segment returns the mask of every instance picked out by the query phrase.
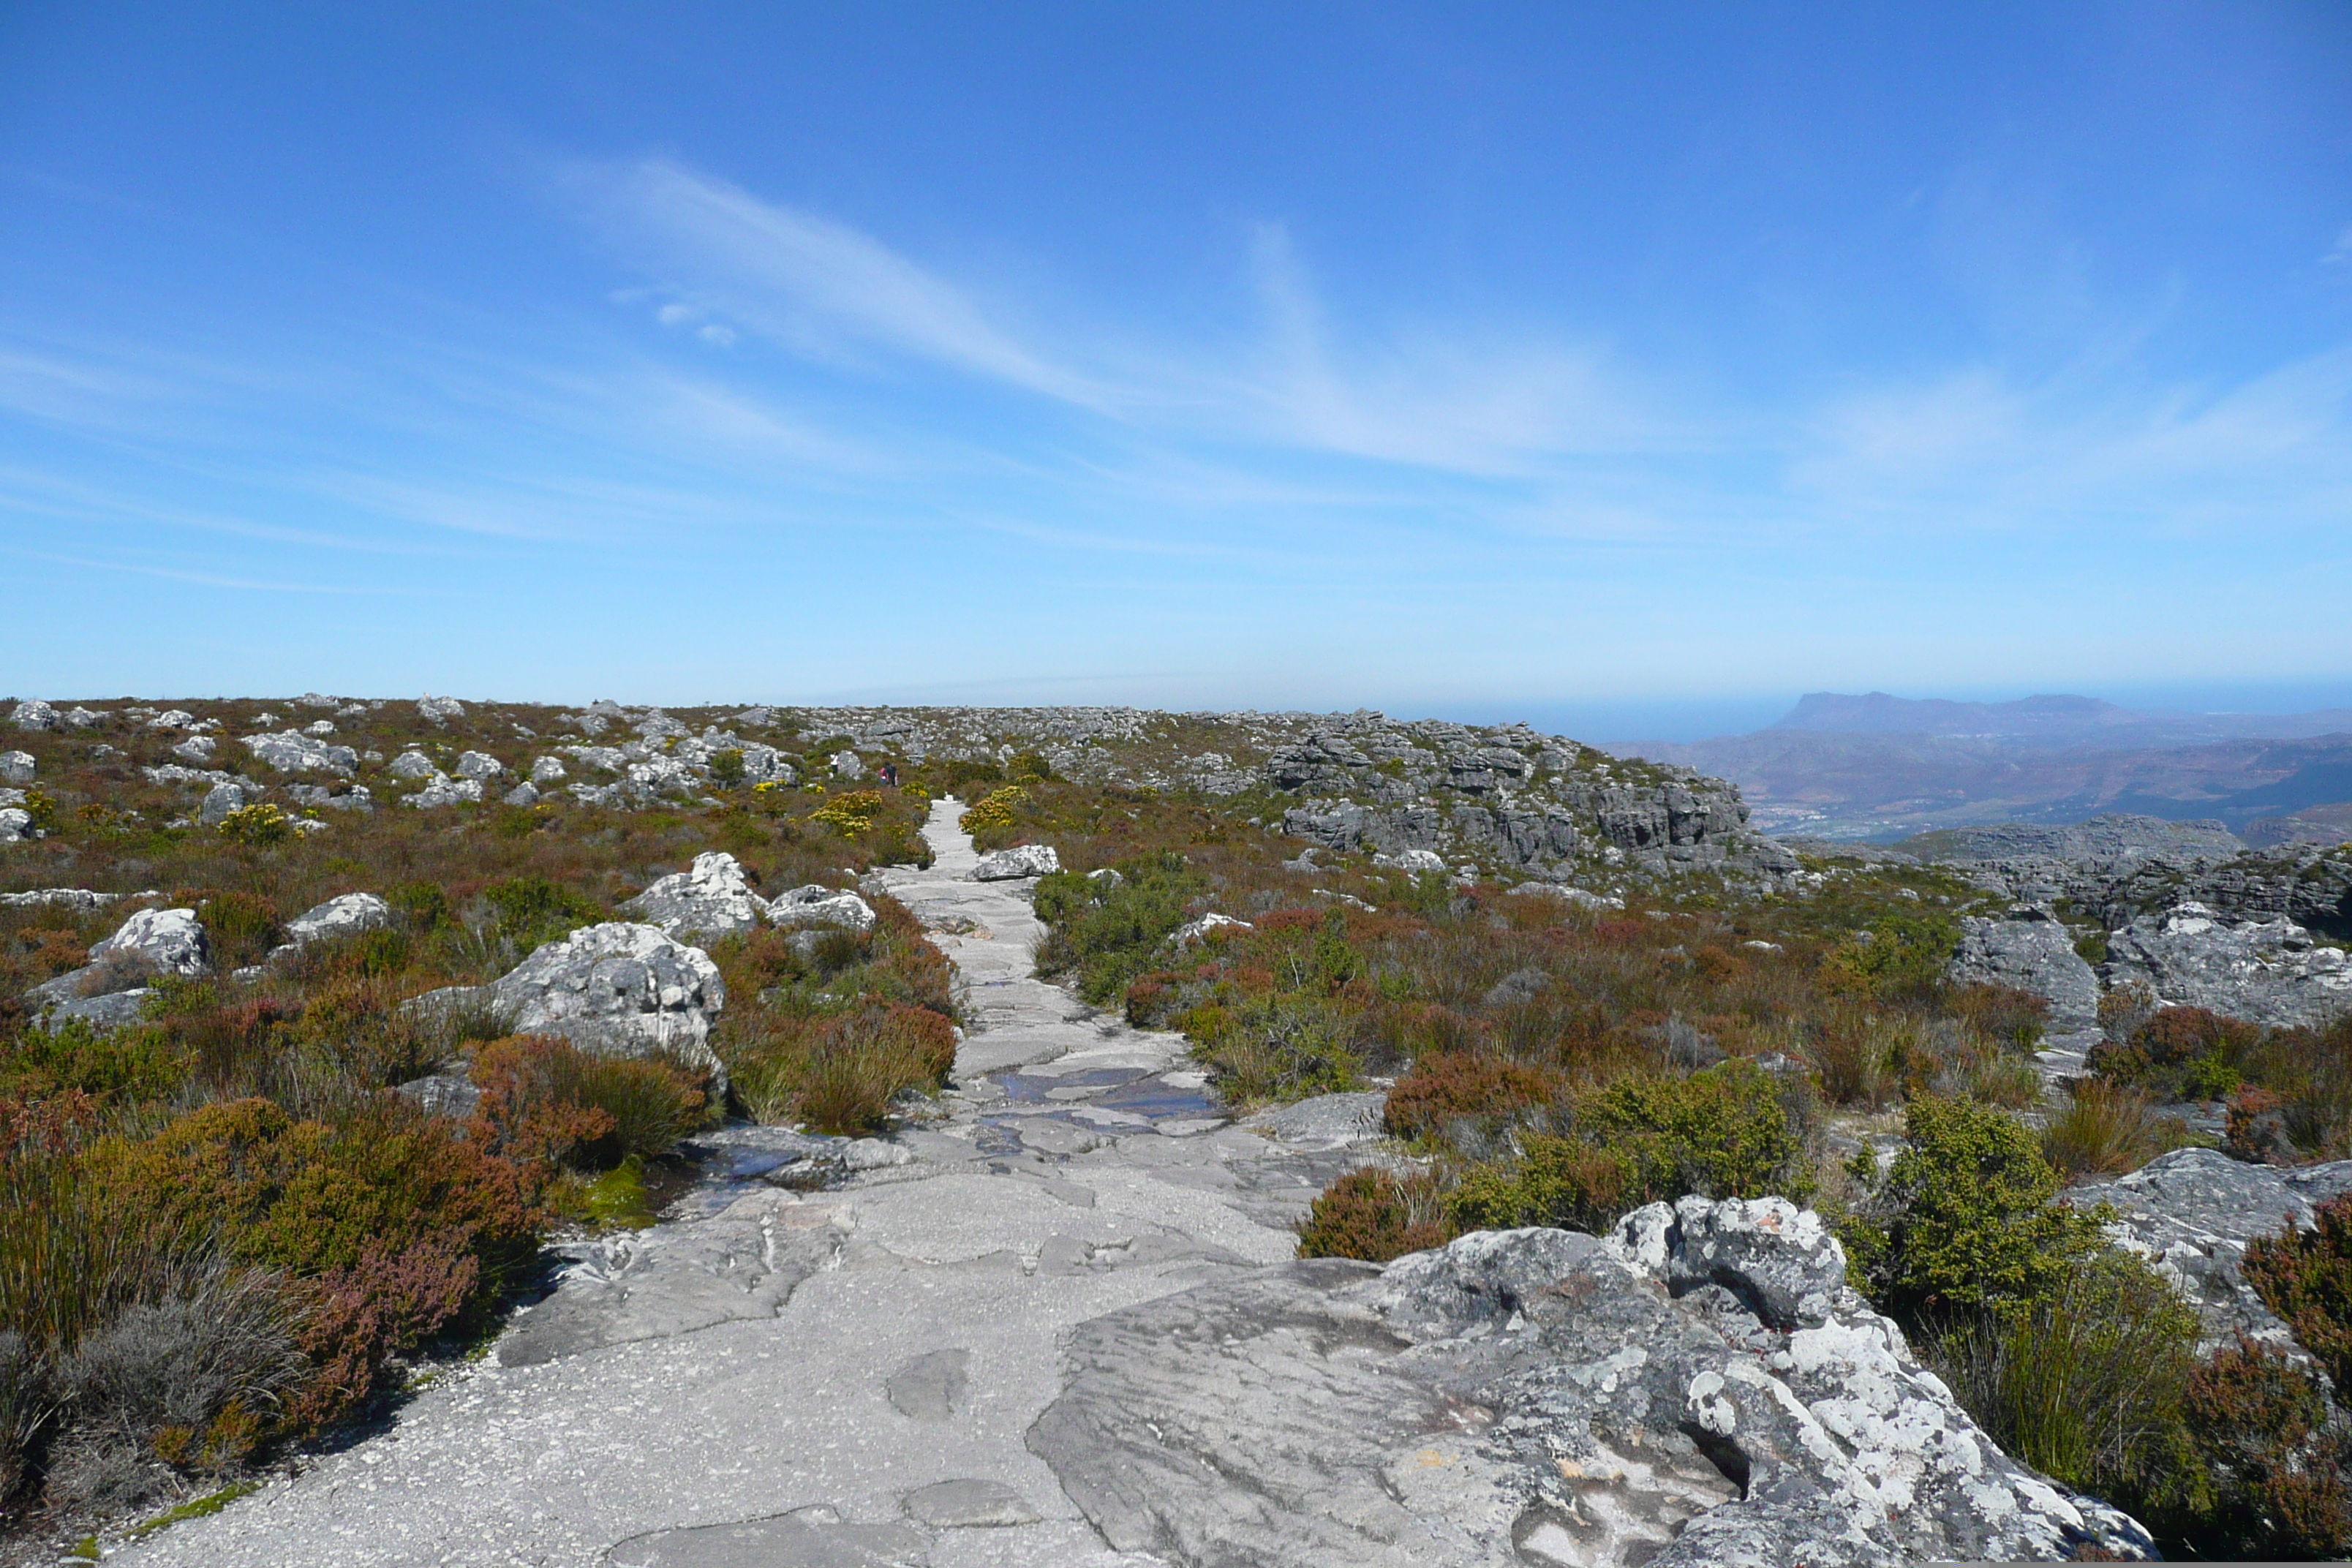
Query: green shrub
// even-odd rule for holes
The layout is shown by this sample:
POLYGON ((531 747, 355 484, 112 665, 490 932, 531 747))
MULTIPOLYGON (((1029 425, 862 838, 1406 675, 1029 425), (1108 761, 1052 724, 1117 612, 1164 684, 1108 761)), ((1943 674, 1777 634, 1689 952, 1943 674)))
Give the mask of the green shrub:
POLYGON ((187 1078, 188 1063, 164 1027, 141 1025, 100 1032, 83 1018, 66 1018, 46 1026, 30 1026, 0 1044, 0 1095, 32 1098, 75 1090, 103 1100, 152 1101, 169 1098, 187 1078))
POLYGON ((1906 1116, 1908 1143, 1880 1183, 1866 1150, 1848 1172, 1875 1192, 1843 1229, 1851 1261, 1874 1303, 1906 1323, 1977 1310, 2006 1310, 2052 1299, 2100 1244, 2097 1220, 2052 1205, 2059 1182, 2027 1128, 2001 1110, 1966 1100, 1924 1096, 1911 1101, 1906 1116))
POLYGON ((303 1308, 299 1343, 312 1363, 310 1377, 287 1404, 285 1420, 304 1430, 340 1418, 374 1394, 388 1358, 444 1330, 477 1323, 504 1297, 533 1258, 544 1215, 533 1174, 394 1095, 367 1099, 341 1124, 296 1120, 265 1100, 212 1104, 177 1119, 150 1139, 105 1139, 87 1151, 88 1177, 106 1213, 149 1215, 164 1235, 212 1234, 229 1260, 278 1272, 293 1281, 303 1308))
POLYGON ((1853 937, 1834 950, 1822 963, 1821 984, 1832 993, 1889 1000, 1932 995, 1941 987, 1944 967, 1958 943, 1958 928, 1955 919, 1941 915, 1890 915, 1880 920, 1864 936, 1853 937))
POLYGON ((1259 997, 1232 1014, 1204 1008, 1186 1017, 1214 1016, 1218 1023, 1213 1030, 1191 1029, 1193 1057, 1207 1068, 1222 1099, 1231 1106, 1287 1102, 1316 1094, 1348 1091, 1360 1086, 1361 1065, 1336 1021, 1324 1011, 1282 995, 1259 997))
POLYGON ((1450 1217, 1464 1230, 1540 1224, 1599 1231, 1629 1209, 1692 1194, 1711 1197, 1780 1195, 1802 1204, 1816 1187, 1809 1147, 1809 1113, 1800 1089, 1738 1058, 1685 1078, 1633 1078, 1581 1093, 1566 1104, 1566 1132, 1522 1134, 1520 1159, 1473 1168, 1447 1200, 1450 1217))
POLYGON ((735 1037, 727 1058, 730 1078, 747 1107, 763 1122, 803 1122, 822 1131, 850 1136, 885 1128, 896 1100, 908 1090, 937 1087, 952 1069, 955 1047, 953 1026, 944 1015, 926 1007, 876 1000, 842 1012, 771 1018, 751 1037, 735 1037))
POLYGON ((2260 1026, 2193 1006, 2162 1008, 2134 1026, 2125 1044, 2102 1043, 2085 1062, 2091 1072, 2121 1084, 2145 1089, 2165 1100, 2221 1099, 2244 1078, 2244 1066, 2262 1037, 2260 1026))
POLYGON ((1155 951, 1188 917, 1188 904, 1207 890, 1206 879, 1190 868, 1181 855, 1169 853, 1119 864, 1120 882, 1108 889, 1071 870, 1039 879, 1035 893, 1037 912, 1049 930, 1037 953, 1040 969, 1050 973, 1076 973, 1081 995, 1099 1006, 1121 998, 1130 982, 1145 972, 1155 951))
POLYGON ((270 900, 254 894, 230 891, 214 894, 197 905, 196 915, 210 942, 215 967, 225 970, 261 963, 279 938, 278 912, 270 900))
POLYGON ((539 875, 523 875, 491 883, 483 889, 483 897, 490 907, 496 931, 525 951, 564 939, 575 929, 604 921, 607 912, 599 902, 539 875))
POLYGON ((2067 1181, 2133 1172, 2159 1155, 2196 1142, 2185 1121, 2155 1112, 2153 1098, 2145 1091, 2096 1078, 2084 1078, 2072 1084, 2068 1108, 2047 1121, 2041 1134, 2041 1151, 2051 1166, 2067 1181))
POLYGON ((730 747, 711 753, 709 763, 711 783, 721 790, 730 790, 740 787, 746 774, 745 756, 741 749, 730 747))
POLYGON ((2007 1453, 2076 1489, 2176 1512, 2196 1506, 2200 1494, 2192 1442, 2182 1417, 2192 1378, 2200 1321, 2194 1310, 2135 1258, 2111 1250, 2068 1271, 2047 1295, 1999 1313, 1966 1315, 1927 1342, 1927 1358, 1996 1443, 2007 1453))
POLYGON ((427 880, 411 880, 394 885, 385 895, 386 900, 406 921, 413 930, 428 932, 457 922, 446 891, 440 884, 427 880))
POLYGON ((1298 1225, 1297 1256, 1304 1258, 1333 1257, 1381 1262, 1443 1245, 1457 1233, 1447 1224, 1434 1177, 1426 1173, 1400 1173, 1369 1165, 1343 1175, 1317 1198, 1298 1225))
POLYGON ((295 831, 291 821, 280 807, 273 804, 261 803, 228 812, 216 829, 222 836, 242 845, 257 847, 283 844, 293 837, 295 831))

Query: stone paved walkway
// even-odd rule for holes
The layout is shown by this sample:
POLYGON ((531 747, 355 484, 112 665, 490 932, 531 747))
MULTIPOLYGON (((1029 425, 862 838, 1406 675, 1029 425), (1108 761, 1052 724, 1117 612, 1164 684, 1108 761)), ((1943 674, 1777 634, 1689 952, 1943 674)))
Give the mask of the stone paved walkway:
POLYGON ((1024 1439, 1061 1385, 1060 1339, 1084 1320, 1293 1255, 1292 1222, 1363 1134, 1346 1101, 1239 1127, 1223 1120, 1176 1036, 1134 1030, 1034 975, 1028 884, 970 881, 976 856, 942 801, 925 829, 938 858, 929 870, 891 869, 882 880, 925 921, 961 971, 972 1017, 943 1121, 861 1152, 869 1166, 826 1191, 794 1192, 746 1173, 787 1169, 797 1141, 768 1130, 739 1129, 709 1141, 713 1174, 652 1230, 580 1248, 556 1293, 516 1319, 488 1360, 452 1373, 407 1402, 386 1431, 306 1466, 209 1519, 179 1524, 118 1556, 139 1568, 620 1563, 663 1568, 1062 1568, 1156 1563, 1108 1550, 1024 1439))

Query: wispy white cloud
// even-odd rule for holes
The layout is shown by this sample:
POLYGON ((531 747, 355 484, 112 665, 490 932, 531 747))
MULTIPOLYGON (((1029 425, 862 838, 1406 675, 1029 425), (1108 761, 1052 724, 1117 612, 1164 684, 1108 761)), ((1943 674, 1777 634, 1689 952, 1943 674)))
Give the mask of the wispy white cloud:
POLYGON ((829 355, 868 342, 1090 407, 1104 404, 1104 389, 1022 342, 969 294, 856 228, 792 205, 761 199, 732 184, 666 160, 649 159, 621 165, 579 166, 571 171, 571 183, 589 196, 596 217, 618 241, 668 273, 664 281, 683 298, 658 312, 667 322, 675 311, 698 308, 803 352, 829 355))

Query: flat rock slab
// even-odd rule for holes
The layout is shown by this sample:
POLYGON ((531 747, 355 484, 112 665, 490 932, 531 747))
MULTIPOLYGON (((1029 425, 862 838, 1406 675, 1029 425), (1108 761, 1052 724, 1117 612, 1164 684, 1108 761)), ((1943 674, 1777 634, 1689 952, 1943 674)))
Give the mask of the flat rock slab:
POLYGON ((935 1528, 1006 1528, 1038 1522, 1040 1516, 1014 1489, 997 1481, 973 1479, 957 1479, 933 1484, 910 1493, 905 1501, 908 1515, 935 1528))
POLYGON ((615 1546, 606 1560, 616 1568, 919 1568, 928 1562, 929 1538, 924 1532, 901 1523, 856 1524, 791 1514, 770 1519, 655 1532, 615 1546))

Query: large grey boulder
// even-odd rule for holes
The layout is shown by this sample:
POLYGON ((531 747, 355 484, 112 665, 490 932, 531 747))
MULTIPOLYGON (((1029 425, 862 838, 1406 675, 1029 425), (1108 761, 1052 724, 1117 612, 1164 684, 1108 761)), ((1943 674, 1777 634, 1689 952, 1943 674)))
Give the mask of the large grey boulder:
POLYGON ((1381 1268, 1333 1259, 1293 1263, 1117 1311, 1079 1326, 1066 1344, 1066 1385, 1027 1439, 1114 1547, 1192 1564, 1581 1564, 1858 1565, 1931 1560, 2064 1560, 2086 1545, 2135 1560, 2153 1554, 2148 1533, 2124 1513, 2062 1488, 2004 1456, 1910 1353, 1900 1332, 1843 1284, 1843 1254, 1816 1216, 1781 1200, 1687 1200, 1635 1212, 1610 1240, 1549 1228, 1475 1234, 1381 1268))
POLYGON ((2074 949, 2072 931, 2047 912, 2032 906, 2019 906, 2002 919, 1963 918, 1959 942, 1946 973, 1953 984, 1993 984, 2030 993, 2050 1003, 2049 1030, 2063 1036, 2096 1028, 2100 990, 2095 971, 2074 949))
POLYGON ((785 892, 768 903, 770 922, 783 930, 831 926, 861 932, 872 930, 877 918, 872 907, 856 892, 810 883, 785 892))
POLYGON ((38 731, 58 730, 61 726, 56 709, 47 701, 29 700, 16 703, 11 713, 12 723, 19 730, 38 731))
POLYGON ((2143 915, 2110 936, 2104 975, 2110 987, 2134 983, 2146 985, 2167 1005, 2196 1005, 2251 1021, 2277 1026, 2323 1025, 2352 1008, 2352 958, 2340 949, 2317 945, 2310 932, 2289 920, 2239 922, 2193 900, 2158 915, 2143 915))
POLYGON ((534 761, 529 775, 530 783, 542 787, 562 782, 566 776, 566 770, 561 759, 551 755, 542 755, 534 761))
POLYGON ((837 780, 851 782, 866 780, 870 777, 870 769, 855 752, 844 750, 834 753, 830 759, 830 770, 837 780))
POLYGON ((1023 845, 994 852, 981 858, 971 874, 972 879, 978 881, 1006 880, 1038 877, 1060 870, 1057 852, 1052 846, 1023 845))
POLYGON ((724 1074, 708 1042, 712 1021, 723 1007, 726 990, 717 967, 701 950, 681 944, 651 924, 608 922, 576 930, 562 941, 545 944, 489 988, 489 1000, 518 1033, 558 1036, 594 1054, 635 1057, 666 1052, 690 1067, 724 1074))
POLYGON ((11 784, 29 784, 36 776, 36 759, 31 753, 19 750, 12 750, 0 753, 0 779, 11 784))
POLYGON ((142 910, 131 914, 115 932, 89 950, 93 963, 111 958, 134 958, 146 965, 151 973, 193 977, 210 972, 209 942, 193 908, 142 910))
POLYGON ((696 934, 712 938, 757 927, 768 904, 751 890, 744 869, 733 855, 722 851, 698 854, 689 870, 661 878, 622 906, 675 938, 696 934))
POLYGON ((257 758, 279 772, 325 771, 350 777, 358 764, 358 754, 352 747, 331 744, 317 737, 293 731, 279 731, 247 736, 242 742, 257 758))
POLYGON ((10 806, 0 809, 0 843, 27 842, 42 837, 40 830, 36 827, 29 813, 20 807, 10 806))
POLYGON ((440 771, 427 754, 413 749, 403 752, 393 759, 387 770, 393 777, 406 780, 428 779, 438 775, 440 771))
POLYGON ((193 909, 143 909, 131 914, 115 932, 91 948, 88 964, 49 980, 26 993, 35 1010, 47 1015, 52 1023, 79 1016, 105 1030, 136 1020, 142 1014, 148 991, 145 982, 160 975, 197 976, 211 972, 209 943, 193 909))
POLYGON ((205 795, 199 810, 197 819, 200 826, 206 827, 217 827, 233 813, 245 807, 248 804, 247 787, 240 783, 222 783, 212 787, 205 795))
POLYGON ((464 716, 466 710, 462 702, 453 698, 426 696, 418 702, 417 709, 419 716, 437 725, 445 725, 449 719, 464 716))
POLYGON ((486 781, 499 776, 506 771, 503 763, 494 756, 481 752, 469 750, 461 752, 454 767, 457 777, 486 781))
POLYGON ((2144 1257, 2197 1308, 2203 1321, 2203 1352, 2232 1343, 2239 1333, 2291 1352, 2296 1351, 2290 1329, 2266 1307, 2242 1274, 2246 1243, 2256 1237, 2278 1235, 2288 1224, 2311 1229, 2315 1206, 2352 1188, 2352 1160, 2291 1169, 2233 1161, 2214 1149, 2177 1150, 2121 1178, 2069 1188, 2062 1200, 2085 1212, 2103 1203, 2112 1205, 2118 1217, 2108 1232, 2116 1241, 2144 1257))
POLYGON ((672 756, 656 756, 628 763, 625 770, 630 790, 641 799, 649 801, 663 796, 690 794, 701 788, 704 782, 699 774, 685 762, 672 756))

